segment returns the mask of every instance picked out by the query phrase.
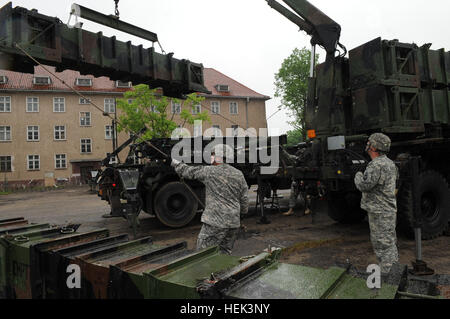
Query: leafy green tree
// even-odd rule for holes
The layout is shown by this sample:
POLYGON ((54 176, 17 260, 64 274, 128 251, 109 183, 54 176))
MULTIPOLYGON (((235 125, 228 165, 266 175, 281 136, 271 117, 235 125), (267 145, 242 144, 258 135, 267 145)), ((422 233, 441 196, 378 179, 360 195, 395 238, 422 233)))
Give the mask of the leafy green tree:
POLYGON ((293 129, 295 130, 291 130, 286 133, 287 135, 287 146, 295 146, 301 142, 302 141, 304 141, 304 137, 303 133, 301 129, 293 129))
MULTIPOLYGON (((303 140, 306 135, 305 115, 305 109, 307 97, 308 85, 308 79, 310 75, 310 69, 311 51, 306 48, 299 49, 295 48, 289 57, 284 60, 279 70, 275 75, 275 88, 276 86, 275 97, 281 98, 281 108, 287 109, 292 120, 287 122, 295 128, 291 133, 291 137, 301 137, 303 140)), ((316 55, 316 62, 318 59, 318 55, 316 55)))
POLYGON ((182 127, 187 124, 193 125, 196 120, 206 121, 210 121, 207 111, 198 113, 194 112, 197 105, 200 105, 204 98, 194 93, 188 95, 186 100, 182 101, 159 95, 157 89, 150 89, 148 85, 142 84, 133 87, 133 89, 124 93, 124 99, 117 99, 117 106, 123 113, 119 116, 118 131, 137 132, 147 126, 147 132, 142 136, 141 140, 146 140, 154 138, 166 138, 171 137, 172 133, 178 126, 174 119, 174 114, 171 114, 171 102, 179 103, 181 108, 180 116, 183 122, 182 127))

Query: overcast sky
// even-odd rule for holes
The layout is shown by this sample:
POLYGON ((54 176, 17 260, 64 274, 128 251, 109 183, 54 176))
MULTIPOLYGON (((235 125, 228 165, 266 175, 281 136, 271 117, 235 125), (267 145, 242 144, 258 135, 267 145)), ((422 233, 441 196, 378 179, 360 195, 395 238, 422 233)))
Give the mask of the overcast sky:
MULTIPOLYGON (((218 70, 258 92, 273 97, 274 93, 274 75, 278 70, 283 60, 296 48, 309 47, 310 38, 306 33, 298 31, 298 27, 269 7, 264 0, 119 0, 120 19, 156 33, 165 52, 174 52, 176 58, 190 60, 218 70)), ((413 42, 418 44, 433 43, 433 49, 445 48, 450 51, 450 1, 446 0, 340 0, 309 0, 313 4, 342 26, 341 41, 349 50, 380 36, 385 39, 398 39, 403 42, 413 42)), ((70 9, 73 0, 18 0, 13 2, 13 6, 22 6, 28 9, 34 8, 43 14, 58 17, 64 22, 68 21, 70 9)), ((83 28, 93 32, 103 31, 106 36, 116 35, 120 41, 132 40, 133 44, 142 44, 146 47, 152 46, 149 42, 85 21, 83 28)), ((107 14, 114 14, 114 0, 75 0, 76 3, 107 14)), ((279 128, 282 133, 289 130, 287 114, 282 110, 268 121, 270 131, 279 128)), ((267 118, 277 111, 280 101, 274 98, 267 102, 267 118)), ((320 56, 324 57, 324 50, 319 50, 320 56)), ((0 7, 8 2, 1 0, 0 7)))

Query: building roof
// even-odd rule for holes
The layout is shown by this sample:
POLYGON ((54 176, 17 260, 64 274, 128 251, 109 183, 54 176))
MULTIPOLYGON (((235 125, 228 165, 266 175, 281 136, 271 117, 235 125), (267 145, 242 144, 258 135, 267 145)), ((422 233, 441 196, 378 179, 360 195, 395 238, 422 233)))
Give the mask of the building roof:
MULTIPOLYGON (((115 82, 106 77, 95 77, 91 75, 80 75, 79 71, 67 70, 57 73, 55 67, 44 66, 54 74, 50 74, 41 66, 35 66, 35 74, 22 73, 4 70, 0 70, 0 75, 6 76, 9 81, 5 84, 0 84, 0 90, 40 91, 65 91, 70 92, 70 89, 57 78, 59 78, 78 91, 85 92, 112 93, 121 93, 126 92, 129 88, 117 88, 115 82), (37 85, 33 84, 33 76, 48 76, 51 80, 51 85, 37 85), (92 79, 92 86, 76 86, 76 78, 92 79)), ((216 70, 212 68, 204 68, 205 87, 213 93, 210 95, 203 94, 202 96, 246 98, 269 100, 271 97, 260 94, 216 70), (228 86, 228 92, 219 91, 217 85, 224 85, 228 86)))
MULTIPOLYGON (((205 68, 204 73, 205 85, 208 90, 212 92, 211 96, 224 97, 247 97, 268 100, 272 98, 259 93, 251 89, 231 78, 218 71, 213 68, 205 68), (218 91, 218 85, 227 85, 229 89, 229 92, 224 92, 218 91)), ((208 94, 203 96, 209 96, 208 94)))
POLYGON ((34 74, 16 72, 4 70, 0 70, 0 76, 3 75, 7 76, 8 80, 7 84, 0 84, 0 90, 42 91, 65 91, 70 92, 72 91, 57 78, 58 77, 70 86, 78 91, 108 93, 121 93, 126 92, 129 88, 117 88, 115 82, 106 77, 95 77, 91 75, 80 75, 79 71, 65 70, 62 72, 56 72, 55 67, 44 66, 49 70, 57 76, 55 76, 46 71, 42 66, 36 66, 34 74), (50 77, 51 81, 51 85, 37 85, 33 84, 33 77, 36 76, 50 77), (92 86, 76 86, 76 78, 88 79, 92 79, 92 86))

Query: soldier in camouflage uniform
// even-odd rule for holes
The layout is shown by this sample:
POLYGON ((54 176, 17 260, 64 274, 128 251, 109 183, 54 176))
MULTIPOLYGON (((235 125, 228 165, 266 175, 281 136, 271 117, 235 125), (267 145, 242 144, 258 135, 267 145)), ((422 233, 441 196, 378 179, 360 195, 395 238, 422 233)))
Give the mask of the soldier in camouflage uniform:
POLYGON ((390 149, 391 140, 386 135, 379 133, 375 133, 369 137, 366 150, 372 160, 368 165, 364 173, 358 172, 355 177, 354 181, 356 186, 362 193, 361 208, 367 211, 370 229, 371 241, 381 269, 382 273, 388 273, 394 263, 398 262, 398 253, 396 245, 396 214, 397 210, 396 197, 396 182, 398 178, 398 170, 395 164, 386 155, 390 149))
POLYGON ((229 162, 233 160, 233 149, 226 145, 221 144, 214 147, 214 156, 211 156, 211 166, 189 166, 173 159, 172 165, 179 176, 183 178, 199 180, 205 185, 206 193, 206 199, 205 208, 201 218, 202 226, 197 242, 197 249, 218 245, 222 253, 231 254, 231 252, 240 229, 240 220, 243 215, 247 214, 249 205, 248 196, 248 186, 242 172, 223 162, 225 158, 229 162))
MULTIPOLYGON (((311 196, 305 194, 305 191, 301 181, 294 178, 292 178, 290 193, 289 204, 289 210, 282 215, 286 216, 290 216, 294 214, 294 209, 297 202, 297 198, 301 195, 305 200, 305 210, 304 214, 307 215, 311 213, 311 196)), ((302 148, 296 155, 292 155, 282 148, 282 153, 289 166, 295 166, 300 159, 302 155, 304 150, 302 148)))

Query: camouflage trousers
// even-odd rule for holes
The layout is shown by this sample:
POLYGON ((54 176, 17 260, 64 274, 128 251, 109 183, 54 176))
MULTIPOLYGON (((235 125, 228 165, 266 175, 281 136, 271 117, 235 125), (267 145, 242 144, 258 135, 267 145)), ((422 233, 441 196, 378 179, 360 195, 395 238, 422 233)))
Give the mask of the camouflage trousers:
POLYGON ((213 246, 219 246, 220 252, 226 254, 230 255, 232 251, 235 241, 239 232, 239 228, 220 228, 216 227, 203 223, 203 225, 197 239, 197 250, 213 246))
POLYGON ((297 201, 297 199, 300 194, 300 190, 297 184, 299 182, 293 182, 291 185, 289 203, 289 208, 295 208, 297 201))
POLYGON ((393 264, 398 262, 398 255, 396 233, 396 213, 380 213, 368 212, 368 216, 370 229, 370 235, 373 248, 378 260, 382 273, 388 273, 390 270, 393 264))

